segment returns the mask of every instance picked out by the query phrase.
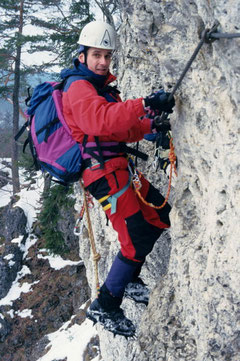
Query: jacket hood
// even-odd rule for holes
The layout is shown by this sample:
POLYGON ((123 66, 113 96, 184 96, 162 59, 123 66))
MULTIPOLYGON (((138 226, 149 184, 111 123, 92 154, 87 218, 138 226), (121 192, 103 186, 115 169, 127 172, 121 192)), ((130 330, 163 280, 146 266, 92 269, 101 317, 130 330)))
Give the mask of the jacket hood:
POLYGON ((80 63, 80 62, 77 58, 73 60, 73 62, 74 68, 70 69, 63 69, 60 74, 61 78, 63 79, 70 76, 79 75, 85 77, 91 78, 97 86, 102 87, 103 87, 112 82, 117 78, 109 72, 106 76, 96 74, 92 71, 88 69, 88 67, 84 64, 80 63))

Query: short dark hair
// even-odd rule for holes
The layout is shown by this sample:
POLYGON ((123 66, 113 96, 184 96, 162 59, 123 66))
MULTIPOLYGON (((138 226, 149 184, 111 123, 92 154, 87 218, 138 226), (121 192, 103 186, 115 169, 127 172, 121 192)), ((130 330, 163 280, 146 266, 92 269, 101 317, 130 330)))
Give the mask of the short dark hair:
POLYGON ((89 47, 84 45, 80 45, 79 50, 78 48, 78 52, 79 54, 83 52, 85 54, 86 54, 89 48, 89 47))

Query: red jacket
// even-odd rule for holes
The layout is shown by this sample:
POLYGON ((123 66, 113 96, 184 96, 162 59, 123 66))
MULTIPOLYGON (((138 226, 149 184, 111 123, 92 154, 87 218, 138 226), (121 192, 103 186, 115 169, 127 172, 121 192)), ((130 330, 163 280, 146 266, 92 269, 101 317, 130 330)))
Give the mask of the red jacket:
MULTIPOLYGON (((88 135, 88 141, 94 141, 94 136, 98 136, 100 142, 112 141, 123 142, 135 142, 143 139, 144 134, 151 133, 151 120, 148 118, 139 119, 145 115, 145 113, 142 103, 142 98, 122 102, 118 95, 117 102, 109 102, 102 96, 98 95, 97 91, 91 83, 85 80, 81 79, 73 82, 63 94, 63 113, 66 121, 72 132, 73 138, 82 144, 85 133, 88 135)), ((94 181, 111 172, 117 169, 126 169, 127 165, 127 160, 123 157, 117 157, 105 162, 104 169, 93 170, 88 168, 84 171, 82 176, 85 186, 87 186, 94 181)), ((105 86, 116 79, 110 72, 106 79, 105 86)))

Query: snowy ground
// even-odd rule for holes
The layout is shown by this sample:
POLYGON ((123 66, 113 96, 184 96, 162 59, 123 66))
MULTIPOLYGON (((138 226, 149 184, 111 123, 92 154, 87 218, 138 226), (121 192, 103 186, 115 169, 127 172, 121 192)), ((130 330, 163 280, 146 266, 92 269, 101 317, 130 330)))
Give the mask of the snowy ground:
MULTIPOLYGON (((85 322, 80 325, 73 325, 72 327, 68 328, 70 321, 67 322, 57 331, 48 335, 49 341, 50 341, 47 347, 52 346, 49 352, 37 361, 50 361, 67 358, 68 361, 82 361, 84 352, 91 338, 97 335, 96 329, 90 320, 86 319, 85 322)), ((101 360, 99 355, 90 361, 97 361, 101 360)), ((84 305, 81 307, 84 308, 84 305)))
MULTIPOLYGON (((71 320, 69 320, 57 331, 48 335, 49 343, 46 347, 50 350, 42 357, 37 361, 52 361, 65 358, 69 361, 83 361, 83 355, 87 345, 92 338, 97 335, 96 328, 92 326, 92 322, 87 320, 80 325, 76 324, 69 327, 71 320)), ((39 210, 39 201, 43 186, 43 179, 40 172, 36 178, 36 184, 32 185, 30 190, 23 188, 19 194, 20 199, 15 205, 22 208, 27 218, 27 230, 29 234, 28 238, 24 247, 24 257, 28 257, 28 250, 37 240, 35 236, 31 234, 31 228, 39 210)), ((19 298, 22 293, 29 293, 38 281, 31 284, 26 282, 19 282, 25 275, 30 273, 28 266, 23 266, 12 285, 8 293, 4 298, 0 299, 0 305, 12 305, 13 301, 19 298)), ((54 256, 46 255, 46 250, 42 248, 44 255, 40 253, 37 257, 46 259, 47 258, 51 267, 58 270, 68 265, 79 263, 70 261, 63 260, 60 256, 54 256)), ((0 189, 0 207, 6 206, 10 201, 12 188, 9 184, 0 189)), ((31 309, 26 309, 20 312, 18 311, 8 311, 12 318, 16 314, 22 318, 29 317, 33 318, 31 309)), ((0 157, 0 169, 9 171, 10 178, 12 173, 2 165, 2 160, 0 157)), ((21 241, 21 236, 11 241, 20 245, 21 241)), ((93 361, 99 361, 101 356, 97 356, 93 361)), ((11 262, 11 255, 7 255, 9 262, 11 262)))

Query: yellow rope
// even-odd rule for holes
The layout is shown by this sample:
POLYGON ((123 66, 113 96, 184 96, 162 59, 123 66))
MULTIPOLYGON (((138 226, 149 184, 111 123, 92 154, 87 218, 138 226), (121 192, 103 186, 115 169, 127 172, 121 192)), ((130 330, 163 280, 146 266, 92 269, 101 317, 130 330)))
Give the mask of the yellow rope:
POLYGON ((101 257, 99 253, 97 253, 94 237, 91 221, 90 216, 88 204, 86 191, 81 181, 80 180, 80 184, 82 188, 84 196, 84 206, 86 213, 88 229, 89 236, 91 248, 92 250, 92 255, 94 267, 95 278, 96 288, 96 293, 98 297, 100 287, 98 272, 98 263, 101 257))

